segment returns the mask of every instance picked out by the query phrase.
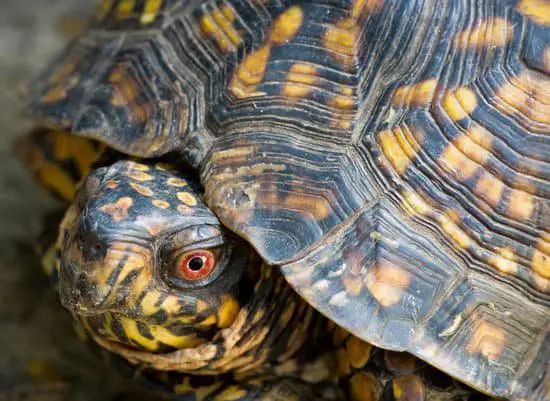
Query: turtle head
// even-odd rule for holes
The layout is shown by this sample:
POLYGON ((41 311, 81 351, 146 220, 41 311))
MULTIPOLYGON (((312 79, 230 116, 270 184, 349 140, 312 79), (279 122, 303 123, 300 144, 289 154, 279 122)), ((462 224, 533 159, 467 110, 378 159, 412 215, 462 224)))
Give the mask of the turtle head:
POLYGON ((161 352, 192 347, 207 341, 218 331, 231 325, 240 309, 243 283, 243 273, 251 259, 251 248, 224 230, 217 218, 202 202, 192 181, 159 164, 145 164, 132 161, 119 161, 111 165, 94 170, 82 184, 63 221, 60 235, 59 284, 62 303, 80 319, 88 331, 99 338, 138 350, 153 352, 161 352))

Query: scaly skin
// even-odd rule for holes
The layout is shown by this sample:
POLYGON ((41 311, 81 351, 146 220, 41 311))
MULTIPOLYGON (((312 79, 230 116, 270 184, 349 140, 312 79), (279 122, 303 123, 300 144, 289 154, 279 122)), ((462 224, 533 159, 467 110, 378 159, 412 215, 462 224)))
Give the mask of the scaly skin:
POLYGON ((342 397, 355 400, 464 400, 474 393, 409 355, 382 351, 360 340, 323 317, 305 303, 288 285, 278 271, 263 263, 246 243, 228 233, 202 202, 194 180, 163 163, 123 160, 113 162, 107 154, 89 171, 102 148, 93 142, 88 145, 63 132, 43 131, 22 142, 20 149, 41 185, 69 201, 73 193, 77 193, 62 222, 55 256, 46 259, 47 272, 59 284, 62 302, 68 308, 93 344, 109 351, 111 357, 137 365, 147 381, 186 399, 268 400, 277 395, 283 399, 332 399, 342 397), (181 264, 191 254, 216 258, 216 265, 201 279, 190 279, 181 264), (67 167, 83 166, 79 171, 85 178, 79 190, 59 189, 55 177, 71 175, 76 186, 81 177, 67 167), (81 149, 98 149, 94 159, 89 152, 71 151, 73 143, 81 149), (50 268, 55 259, 58 266, 50 268), (77 160, 82 154, 87 160, 77 160))

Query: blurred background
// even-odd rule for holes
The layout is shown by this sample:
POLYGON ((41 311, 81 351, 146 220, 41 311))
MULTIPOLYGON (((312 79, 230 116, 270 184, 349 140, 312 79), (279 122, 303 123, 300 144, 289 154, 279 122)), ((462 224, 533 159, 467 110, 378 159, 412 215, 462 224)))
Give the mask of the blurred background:
POLYGON ((37 401, 118 400, 127 398, 127 385, 113 372, 92 356, 85 346, 77 340, 68 315, 60 305, 41 272, 38 259, 33 249, 44 215, 56 207, 55 203, 34 185, 29 174, 13 154, 13 141, 29 132, 34 125, 23 113, 24 101, 21 95, 21 86, 44 66, 71 38, 82 30, 86 18, 94 12, 95 2, 88 0, 1 0, 0 26, 0 125, 2 132, 0 143, 0 401, 30 400, 37 401))

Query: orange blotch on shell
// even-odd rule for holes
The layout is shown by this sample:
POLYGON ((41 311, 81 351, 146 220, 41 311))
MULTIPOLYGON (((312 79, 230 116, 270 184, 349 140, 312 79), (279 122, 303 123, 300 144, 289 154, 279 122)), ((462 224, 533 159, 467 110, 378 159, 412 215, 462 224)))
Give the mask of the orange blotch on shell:
POLYGON ((129 182, 129 186, 141 195, 149 197, 153 195, 153 191, 139 184, 131 182, 130 184, 129 182))
POLYGON ((455 121, 461 120, 465 118, 477 108, 477 98, 475 92, 468 88, 460 88, 455 91, 447 93, 443 99, 443 107, 451 119, 455 121))
POLYGON ((125 164, 126 167, 128 171, 132 171, 133 170, 141 172, 149 171, 151 166, 133 161, 127 161, 125 164))
POLYGON ((335 58, 350 66, 356 53, 356 46, 358 38, 359 28, 354 19, 346 19, 341 21, 337 25, 332 25, 326 29, 323 38, 323 46, 327 49, 335 53, 335 58))
POLYGON ((404 374, 408 374, 414 372, 419 366, 419 360, 411 354, 404 352, 399 352, 386 350, 384 353, 384 361, 387 369, 391 371, 400 375, 404 374))
POLYGON ((238 45, 242 42, 242 39, 234 26, 234 23, 236 16, 233 9, 227 5, 219 9, 213 10, 210 14, 206 14, 201 17, 199 24, 202 32, 206 35, 211 37, 222 51, 229 52, 235 50, 238 45))
POLYGON ((538 240, 537 249, 534 250, 533 255, 531 261, 531 267, 535 273, 546 279, 550 279, 550 242, 546 238, 542 237, 538 240))
POLYGON ((518 267, 516 260, 516 256, 513 250, 509 248, 502 248, 497 250, 497 254, 493 254, 489 257, 488 262, 500 271, 507 274, 516 274, 518 267))
POLYGON ((550 25, 550 2, 547 0, 520 0, 516 6, 519 12, 524 15, 529 17, 539 24, 544 25, 550 25))
POLYGON ((275 21, 268 40, 272 43, 277 44, 282 44, 290 40, 295 36, 302 24, 303 20, 303 11, 300 7, 295 5, 290 7, 278 16, 275 21))
POLYGON ((404 194, 403 206, 407 214, 411 216, 418 215, 428 215, 432 213, 433 209, 431 205, 417 192, 412 189, 408 189, 404 194))
POLYGON ((57 86, 51 89, 50 89, 41 97, 40 102, 45 104, 54 103, 67 97, 68 93, 66 87, 62 86, 57 86))
POLYGON ((307 214, 311 214, 316 220, 322 220, 326 218, 330 215, 331 211, 330 205, 328 204, 327 200, 319 196, 308 195, 306 194, 289 193, 279 199, 279 207, 303 212, 307 214))
POLYGON ((405 140, 399 136, 399 130, 394 128, 393 132, 388 130, 380 132, 378 135, 379 144, 384 154, 399 175, 403 175, 413 159, 410 157, 414 155, 413 149, 406 151, 409 147, 403 147, 405 140))
POLYGON ((317 68, 312 65, 304 63, 295 63, 290 69, 287 75, 287 82, 283 88, 283 95, 290 97, 304 97, 310 92, 313 86, 317 81, 317 68))
POLYGON ((110 215, 113 220, 118 223, 128 217, 128 211, 133 204, 132 198, 128 197, 122 197, 114 203, 103 205, 99 210, 110 215))
POLYGON ((532 215, 534 211, 536 203, 536 198, 532 195, 524 191, 512 189, 509 196, 507 208, 507 213, 511 218, 519 220, 525 220, 529 219, 532 215))
POLYGON ((350 393, 351 401, 378 401, 382 392, 382 387, 380 383, 375 376, 369 373, 363 372, 354 373, 350 380, 350 393))
POLYGON ((453 144, 449 144, 440 155, 438 162, 441 166, 453 175, 458 181, 463 181, 473 176, 477 172, 479 165, 466 156, 453 144))
POLYGON ((505 330, 493 324, 483 320, 481 320, 478 324, 474 326, 470 338, 466 347, 467 352, 472 353, 480 353, 490 360, 497 359, 501 354, 507 343, 506 334, 505 330))
POLYGON ((384 3, 384 0, 355 0, 351 11, 351 15, 350 15, 352 19, 359 19, 369 14, 374 13, 380 11, 384 3))
POLYGON ((506 20, 500 17, 495 17, 491 19, 482 21, 472 29, 469 29, 460 33, 457 39, 457 44, 462 48, 475 48, 479 49, 484 48, 502 46, 506 45, 512 37, 513 33, 513 26, 506 20))
POLYGON ((485 165, 491 154, 485 147, 481 146, 477 143, 471 138, 470 133, 466 132, 457 136, 454 140, 453 143, 457 149, 470 159, 481 165, 485 165))
POLYGON ((496 207, 500 201, 502 197, 505 185, 501 180, 497 178, 489 172, 484 172, 479 179, 474 189, 474 193, 493 207, 496 207))
POLYGON ((415 106, 425 106, 429 105, 433 98, 437 85, 437 80, 435 79, 428 80, 409 85, 403 86, 398 88, 393 95, 392 100, 392 105, 398 106, 403 104, 415 106))
POLYGON ((550 74, 550 46, 549 46, 544 50, 543 61, 543 65, 544 69, 547 74, 550 74))
POLYGON ((544 75, 526 71, 518 75, 512 77, 498 89, 496 96, 493 100, 495 107, 504 113, 511 115, 520 113, 537 123, 546 124, 550 124, 550 79, 544 75))
POLYGON ((244 98, 261 95, 262 93, 256 91, 256 87, 263 79, 267 66, 271 49, 270 43, 265 45, 253 52, 244 59, 237 69, 236 75, 232 79, 229 88, 233 94, 239 98, 244 98))
POLYGON ((183 192, 177 192, 177 198, 186 205, 192 207, 197 205, 197 200, 194 195, 188 192, 181 191, 183 192))
POLYGON ((472 246, 474 242, 464 230, 450 217, 442 214, 437 217, 437 220, 443 230, 453 241, 457 245, 462 248, 468 248, 472 246))
POLYGON ((369 269, 366 279, 366 285, 373 297, 383 306, 390 306, 399 302, 403 294, 403 290, 409 285, 411 278, 409 273, 400 267, 387 261, 381 261, 369 269))
POLYGON ((193 211, 192 210, 189 206, 181 204, 176 207, 178 208, 176 208, 179 213, 185 215, 189 214, 193 211))

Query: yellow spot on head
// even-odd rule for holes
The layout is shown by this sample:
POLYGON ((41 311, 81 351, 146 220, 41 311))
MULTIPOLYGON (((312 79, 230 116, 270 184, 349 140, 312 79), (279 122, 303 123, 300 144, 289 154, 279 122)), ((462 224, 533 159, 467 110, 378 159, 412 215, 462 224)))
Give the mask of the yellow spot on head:
POLYGON ((107 204, 98 209, 101 211, 108 214, 112 217, 113 221, 117 222, 117 223, 123 220, 128 217, 128 212, 129 208, 133 205, 133 200, 129 197, 124 197, 119 199, 119 200, 112 204, 107 204))
POLYGON ((128 172, 130 173, 126 173, 126 176, 134 180, 139 181, 149 181, 153 179, 153 177, 149 174, 141 172, 128 172))
POLYGON ((470 353, 480 353, 490 360, 498 358, 506 345, 506 333, 503 329, 483 320, 474 327, 470 340, 467 345, 466 350, 470 353))
POLYGON ((374 298, 383 306, 390 306, 395 304, 400 301, 403 291, 409 284, 411 279, 409 273, 403 269, 387 261, 381 261, 369 269, 366 279, 367 287, 374 298))
POLYGON ((197 205, 197 201, 194 195, 188 192, 178 192, 177 194, 177 198, 182 202, 188 206, 192 207, 197 205))
POLYGON ((550 2, 547 0, 520 0, 518 3, 517 8, 520 13, 529 17, 533 19, 537 23, 543 25, 550 25, 550 2))
POLYGON ((460 88, 453 93, 447 93, 443 100, 443 106, 451 119, 457 121, 464 119, 477 107, 477 99, 475 93, 471 89, 465 88, 460 88))
POLYGON ((234 322, 237 315, 240 309, 238 302, 232 297, 223 297, 222 302, 218 310, 218 326, 221 328, 225 328, 230 327, 233 322, 234 322))
POLYGON ((303 10, 298 6, 291 6, 276 18, 274 25, 269 37, 269 42, 276 44, 282 44, 293 38, 301 26, 303 19, 303 10))
POLYGON ((163 209, 168 209, 170 206, 171 205, 167 202, 162 200, 154 199, 156 200, 152 200, 152 204, 157 207, 163 209))
POLYGON ((153 195, 153 191, 141 185, 136 183, 130 182, 129 185, 132 188, 141 195, 149 197, 153 195))

